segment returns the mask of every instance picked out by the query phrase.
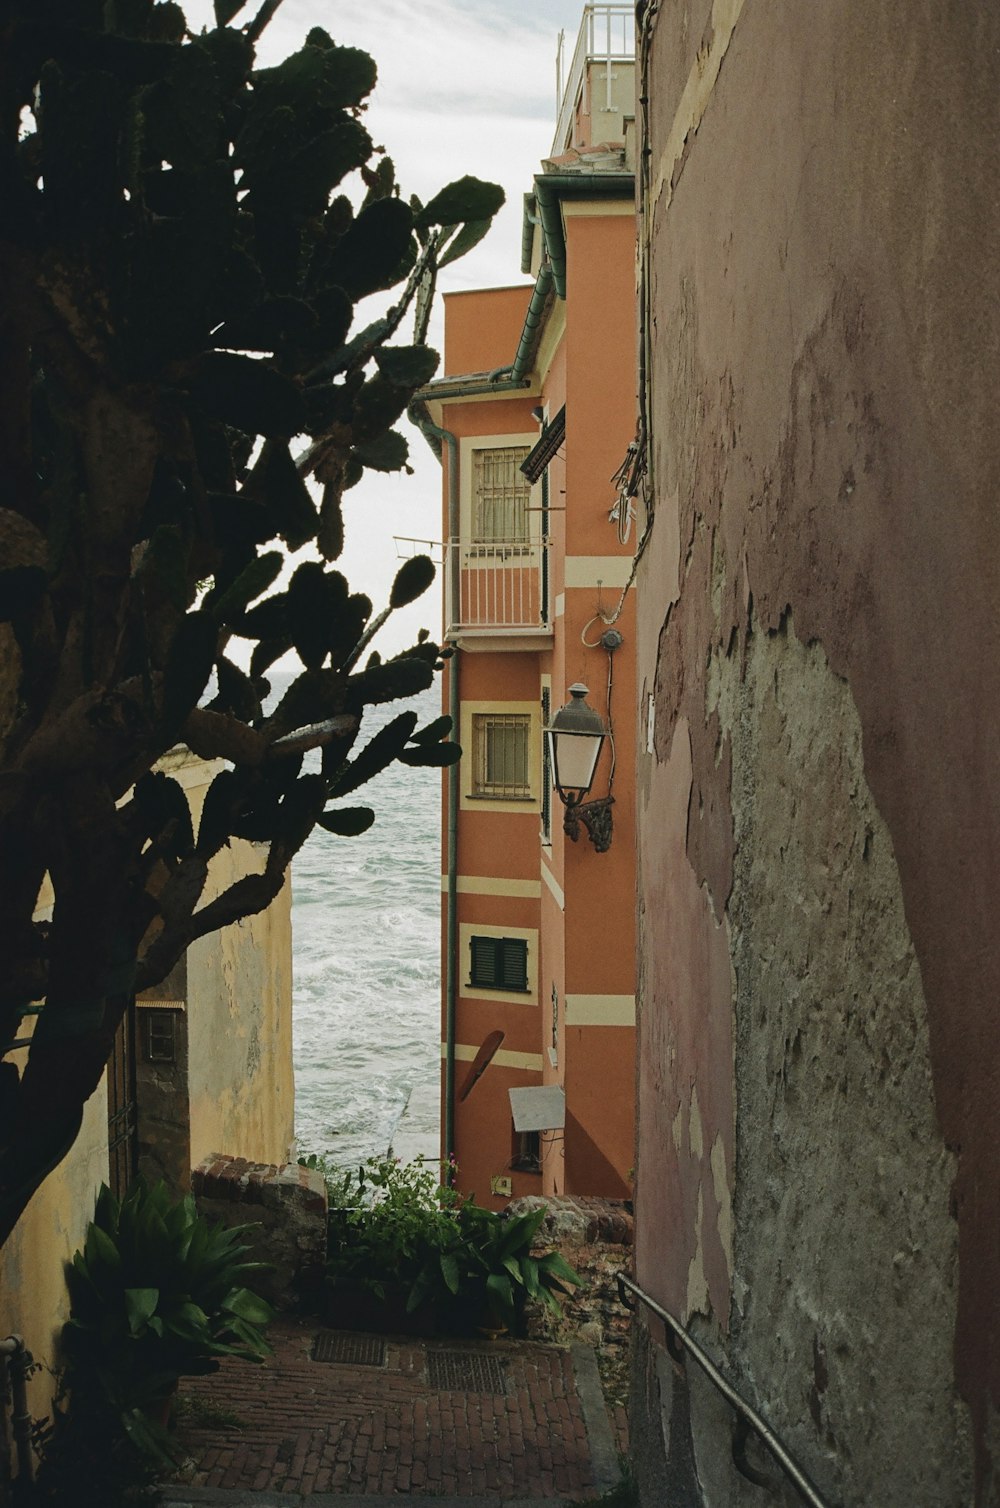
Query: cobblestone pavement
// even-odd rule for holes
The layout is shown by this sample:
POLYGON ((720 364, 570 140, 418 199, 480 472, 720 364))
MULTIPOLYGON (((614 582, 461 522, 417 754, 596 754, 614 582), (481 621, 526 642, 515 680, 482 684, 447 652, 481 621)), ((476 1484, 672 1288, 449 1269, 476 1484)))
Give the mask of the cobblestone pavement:
POLYGON ((316 1324, 284 1320, 270 1327, 274 1355, 261 1366, 227 1361, 213 1377, 183 1380, 181 1392, 191 1401, 182 1409, 176 1442, 190 1459, 180 1481, 167 1487, 167 1504, 231 1500, 229 1494, 277 1494, 286 1503, 316 1495, 413 1495, 501 1501, 571 1498, 597 1494, 617 1481, 621 1421, 609 1422, 591 1348, 577 1344, 568 1349, 522 1341, 482 1342, 375 1337, 319 1330, 316 1324), (334 1359, 314 1360, 318 1340, 334 1359), (240 1423, 219 1422, 218 1410, 228 1410, 240 1423))

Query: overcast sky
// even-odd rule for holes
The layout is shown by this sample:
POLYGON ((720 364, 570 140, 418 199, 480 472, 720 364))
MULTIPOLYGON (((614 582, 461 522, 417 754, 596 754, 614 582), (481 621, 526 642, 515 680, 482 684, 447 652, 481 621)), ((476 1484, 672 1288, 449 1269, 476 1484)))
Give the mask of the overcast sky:
MULTIPOLYGON (((297 50, 311 26, 320 25, 340 44, 362 47, 375 57, 379 79, 364 123, 372 136, 392 156, 403 193, 427 199, 444 184, 467 173, 503 184, 508 201, 488 236, 468 256, 442 273, 441 289, 526 283, 520 272, 521 203, 540 162, 550 151, 555 125, 555 62, 559 30, 565 29, 567 55, 571 57, 583 9, 579 0, 322 0, 284 0, 260 42, 257 60, 266 66, 297 50)), ((355 589, 367 591, 378 608, 384 604, 398 564, 393 536, 441 539, 441 468, 420 435, 408 430, 414 475, 367 476, 345 499, 346 546, 339 564, 355 589)), ((437 583, 417 604, 393 617, 375 644, 385 654, 411 643, 419 626, 440 633, 440 593, 437 583)), ((191 28, 212 24, 211 0, 185 0, 184 7, 191 28)), ((256 12, 259 0, 252 0, 231 24, 240 25, 256 12)), ((440 350, 440 302, 430 341, 440 350)))

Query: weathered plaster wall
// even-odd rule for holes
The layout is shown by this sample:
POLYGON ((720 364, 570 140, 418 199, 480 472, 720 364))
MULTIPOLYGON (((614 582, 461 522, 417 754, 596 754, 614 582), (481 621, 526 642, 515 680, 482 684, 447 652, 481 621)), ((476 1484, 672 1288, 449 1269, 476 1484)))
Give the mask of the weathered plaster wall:
MULTIPOLYGON (((219 1148, 254 1161, 285 1163, 294 1138, 294 1092, 292 1062, 291 888, 289 880, 268 910, 196 942, 188 954, 188 1080, 192 1166, 219 1148)), ((229 854, 231 869, 227 882, 260 866, 262 855, 240 840, 233 840, 229 854)))
MULTIPOLYGON (((282 1164, 287 1160, 294 1136, 293 1114, 291 885, 289 879, 267 910, 198 940, 188 951, 186 963, 186 1034, 190 1167, 218 1150, 261 1162, 282 1164)), ((202 903, 206 903, 242 876, 261 869, 267 850, 236 838, 212 861, 202 903)), ((221 765, 198 760, 186 750, 176 749, 160 765, 184 786, 196 824, 208 786, 221 765)))
MULTIPOLYGON (((1000 13, 991 7, 874 0, 870 5, 673 0, 659 6, 650 56, 654 531, 640 577, 640 701, 655 696, 649 755, 640 761, 640 1117, 637 1253, 640 1281, 700 1330, 788 1438, 820 1485, 846 1504, 946 1508, 1000 1502, 1000 1184, 995 1176, 1000 1110, 1000 935, 995 924, 1000 775, 1000 439, 994 413, 1000 362, 1000 172, 1000 13)), ((734 1478, 707 1464, 720 1422, 698 1388, 688 1401, 706 1502, 742 1503, 734 1478)), ((640 1365, 655 1393, 655 1354, 640 1365)))
POLYGON ((891 839, 864 777, 861 725, 847 683, 833 673, 819 644, 804 646, 788 620, 777 633, 750 634, 742 672, 738 657, 717 652, 711 665, 707 699, 731 745, 735 864, 728 913, 736 986, 737 1167, 731 1332, 744 1379, 784 1438, 813 1461, 814 1475, 842 1502, 869 1503, 871 1482, 887 1481, 893 1502, 933 1505, 968 1501, 970 1454, 967 1412, 955 1394, 951 1358, 957 1299, 957 1235, 949 1204, 957 1161, 942 1143, 935 1117, 926 1004, 891 839), (888 1427, 878 1423, 887 1399, 906 1402, 888 1427))
POLYGON ((70 1315, 63 1267, 83 1244, 100 1185, 108 1179, 107 1096, 104 1082, 86 1104, 81 1129, 72 1151, 41 1185, 0 1254, 0 1335, 20 1334, 41 1368, 29 1380, 29 1405, 34 1416, 42 1418, 50 1413, 54 1386, 52 1370, 59 1362, 57 1345, 62 1326, 70 1315))

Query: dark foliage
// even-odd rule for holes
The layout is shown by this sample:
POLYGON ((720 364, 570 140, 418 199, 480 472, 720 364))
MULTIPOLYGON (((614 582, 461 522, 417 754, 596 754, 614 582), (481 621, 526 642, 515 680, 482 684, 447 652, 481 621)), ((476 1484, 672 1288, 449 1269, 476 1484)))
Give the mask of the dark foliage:
MULTIPOLYGON (((370 141, 362 111, 376 76, 373 60, 314 28, 301 49, 277 67, 254 71, 254 44, 275 6, 271 1, 241 29, 231 25, 244 6, 217 0, 218 29, 192 37, 179 6, 150 0, 7 0, 0 23, 0 382, 0 924, 5 935, 0 990, 0 1046, 15 1040, 28 1002, 44 1001, 26 1068, 0 1062, 0 1240, 6 1236, 42 1176, 71 1146, 130 994, 161 979, 193 940, 269 904, 293 855, 316 823, 346 836, 365 829, 367 809, 330 807, 393 759, 436 766, 458 757, 441 724, 419 731, 412 713, 355 753, 362 709, 429 686, 439 653, 426 639, 387 662, 361 662, 382 615, 332 567, 343 544, 342 496, 365 472, 404 468, 407 446, 393 426, 438 360, 422 339, 437 266, 474 244, 503 196, 492 186, 461 178, 425 205, 400 197, 391 161, 370 141), (214 780, 196 833, 178 786, 152 768, 176 741, 232 766, 214 780), (268 845, 263 869, 202 904, 208 864, 234 834, 268 845), (263 714, 268 668, 293 647, 305 667, 275 711, 263 714), (389 311, 355 330, 356 300, 398 286, 389 311), (286 587, 274 590, 285 548, 313 547, 286 587), (392 344, 410 307, 421 313, 413 342, 392 344), (51 923, 36 920, 44 875, 55 893, 51 923), (322 748, 321 773, 303 771, 302 753, 322 748), (249 672, 231 645, 249 640, 249 672)), ((433 573, 428 561, 403 566, 386 612, 424 591, 433 573)))

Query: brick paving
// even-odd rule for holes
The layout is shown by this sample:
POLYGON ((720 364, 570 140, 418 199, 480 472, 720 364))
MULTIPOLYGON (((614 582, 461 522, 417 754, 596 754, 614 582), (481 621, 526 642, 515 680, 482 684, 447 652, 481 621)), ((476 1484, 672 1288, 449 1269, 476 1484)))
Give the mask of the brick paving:
POLYGON ((617 1479, 615 1448, 621 1437, 621 1419, 609 1422, 600 1393, 592 1350, 517 1341, 480 1342, 386 1337, 384 1365, 313 1361, 318 1324, 283 1318, 269 1329, 275 1354, 260 1366, 226 1360, 217 1375, 182 1381, 181 1394, 236 1414, 241 1425, 195 1424, 196 1413, 184 1410, 175 1437, 188 1461, 182 1479, 185 1486, 275 1494, 425 1495, 500 1500, 573 1498, 601 1493, 617 1479), (444 1386, 432 1385, 428 1364, 434 1349, 453 1353, 444 1386), (454 1387, 463 1372, 469 1376, 465 1388, 454 1387))

